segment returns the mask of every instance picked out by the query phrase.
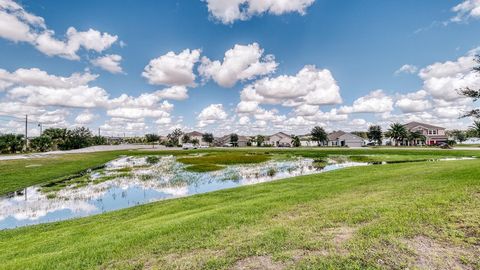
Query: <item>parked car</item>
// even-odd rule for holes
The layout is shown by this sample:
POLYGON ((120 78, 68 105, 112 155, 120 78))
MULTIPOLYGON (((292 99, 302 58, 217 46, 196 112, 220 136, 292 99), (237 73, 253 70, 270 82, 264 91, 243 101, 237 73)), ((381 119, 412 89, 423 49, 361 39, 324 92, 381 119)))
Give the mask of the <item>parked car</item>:
POLYGON ((437 144, 440 148, 445 149, 452 149, 450 145, 447 143, 439 143, 437 144))
POLYGON ((182 145, 182 149, 186 150, 191 149, 197 149, 197 148, 194 144, 188 143, 186 143, 182 145))
POLYGON ((209 146, 207 145, 200 145, 199 148, 209 148, 209 146))
POLYGON ((233 147, 233 144, 231 143, 227 143, 223 144, 223 147, 233 147))

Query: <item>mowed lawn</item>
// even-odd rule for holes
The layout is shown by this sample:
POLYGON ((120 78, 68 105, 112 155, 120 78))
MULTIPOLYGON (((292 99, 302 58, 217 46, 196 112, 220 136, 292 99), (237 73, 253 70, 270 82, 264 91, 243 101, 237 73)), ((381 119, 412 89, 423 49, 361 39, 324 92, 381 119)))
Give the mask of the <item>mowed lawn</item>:
POLYGON ((402 269, 480 269, 480 160, 466 160, 393 164, 352 168, 315 175, 305 176, 149 204, 91 217, 0 232, 0 269, 251 269, 402 269))

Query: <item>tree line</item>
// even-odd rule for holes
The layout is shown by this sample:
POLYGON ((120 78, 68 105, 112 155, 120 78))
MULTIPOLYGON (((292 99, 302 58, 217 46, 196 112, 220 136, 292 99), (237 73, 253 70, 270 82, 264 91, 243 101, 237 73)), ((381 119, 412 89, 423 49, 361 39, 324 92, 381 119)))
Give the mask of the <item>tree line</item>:
POLYGON ((44 152, 54 150, 65 150, 78 149, 95 145, 104 145, 108 142, 106 138, 102 136, 94 136, 88 128, 82 127, 78 127, 73 129, 59 128, 47 128, 41 135, 30 140, 29 141, 28 145, 26 145, 26 140, 24 135, 16 134, 8 134, 0 135, 0 153, 16 153, 20 151, 33 151, 44 152))

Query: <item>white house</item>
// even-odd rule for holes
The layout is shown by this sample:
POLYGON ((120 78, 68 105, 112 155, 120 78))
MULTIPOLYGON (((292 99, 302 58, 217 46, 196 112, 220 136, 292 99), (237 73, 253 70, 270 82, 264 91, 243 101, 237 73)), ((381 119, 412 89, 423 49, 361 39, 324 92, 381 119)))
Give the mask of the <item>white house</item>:
POLYGON ((265 142, 265 144, 270 145, 277 147, 289 147, 291 146, 292 138, 291 136, 282 132, 278 132, 278 133, 272 135, 268 137, 268 138, 265 142))
MULTIPOLYGON (((194 132, 185 133, 185 135, 188 135, 190 139, 190 141, 195 140, 197 140, 201 146, 205 146, 209 145, 208 143, 203 140, 203 133, 196 131, 192 131, 194 132)), ((183 135, 180 139, 180 144, 183 144, 182 139, 183 135)))
POLYGON ((349 133, 341 131, 336 131, 329 134, 328 135, 328 146, 351 147, 361 147, 365 144, 364 139, 356 135, 349 133))
POLYGON ((301 144, 301 146, 306 147, 313 147, 318 145, 317 142, 312 140, 312 138, 310 134, 305 134, 307 135, 301 135, 299 136, 301 144))

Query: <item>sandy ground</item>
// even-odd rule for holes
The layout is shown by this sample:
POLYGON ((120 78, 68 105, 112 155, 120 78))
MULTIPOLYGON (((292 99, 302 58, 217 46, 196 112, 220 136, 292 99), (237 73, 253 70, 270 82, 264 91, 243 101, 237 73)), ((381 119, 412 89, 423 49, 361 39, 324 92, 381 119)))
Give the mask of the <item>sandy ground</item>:
POLYGON ((155 145, 155 148, 152 148, 152 145, 143 145, 125 144, 120 145, 109 145, 95 146, 79 149, 63 151, 53 151, 42 153, 23 154, 9 155, 0 155, 0 161, 3 160, 27 159, 34 158, 40 158, 49 155, 56 155, 78 153, 87 153, 107 151, 124 150, 138 149, 155 150, 174 150, 178 148, 166 148, 162 146, 155 145))

